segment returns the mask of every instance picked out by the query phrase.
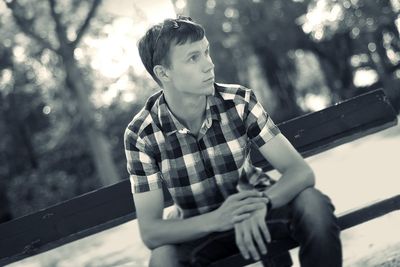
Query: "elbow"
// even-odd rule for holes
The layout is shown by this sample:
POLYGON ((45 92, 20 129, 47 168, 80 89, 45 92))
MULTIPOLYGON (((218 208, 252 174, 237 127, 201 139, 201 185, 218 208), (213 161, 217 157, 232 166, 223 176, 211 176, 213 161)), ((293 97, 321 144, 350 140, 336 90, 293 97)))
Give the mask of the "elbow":
POLYGON ((145 245, 149 250, 153 250, 157 248, 158 246, 153 242, 147 240, 145 241, 144 239, 143 241, 145 245))
POLYGON ((148 249, 152 250, 160 246, 162 245, 160 244, 159 243, 159 238, 157 238, 157 236, 156 232, 153 227, 151 227, 152 224, 150 223, 145 224, 147 225, 143 225, 139 224, 140 235, 142 240, 144 244, 148 249))
POLYGON ((149 250, 153 250, 159 246, 155 240, 155 239, 151 237, 151 235, 146 234, 142 234, 142 240, 145 245, 149 250))
POLYGON ((292 168, 291 173, 292 171, 293 176, 297 178, 297 185, 300 190, 303 190, 309 187, 314 187, 315 185, 315 176, 314 172, 311 167, 307 164, 302 164, 296 166, 292 168))
POLYGON ((314 187, 315 185, 315 174, 311 167, 307 165, 306 169, 305 167, 303 178, 304 176, 304 187, 306 188, 310 187, 314 187))

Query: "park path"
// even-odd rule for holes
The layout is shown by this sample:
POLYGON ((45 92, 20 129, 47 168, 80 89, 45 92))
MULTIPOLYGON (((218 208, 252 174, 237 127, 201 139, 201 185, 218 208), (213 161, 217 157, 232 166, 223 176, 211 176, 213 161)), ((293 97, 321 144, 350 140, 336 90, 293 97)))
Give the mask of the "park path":
MULTIPOLYGON (((317 187, 330 196, 336 207, 336 212, 339 213, 374 201, 392 196, 400 193, 400 125, 388 129, 341 146, 307 159, 314 170, 317 178, 317 187)), ((10 265, 8 267, 54 267, 83 266, 87 267, 104 266, 138 267, 147 266, 149 251, 140 241, 136 220, 135 220, 46 252, 10 265)), ((385 216, 342 232, 344 267, 385 267, 400 266, 400 212, 394 212, 385 216)), ((292 251, 294 267, 299 267, 296 255, 297 249, 292 251)), ((271 176, 276 177, 277 172, 270 172, 271 176)), ((260 266, 258 263, 251 266, 260 266)))

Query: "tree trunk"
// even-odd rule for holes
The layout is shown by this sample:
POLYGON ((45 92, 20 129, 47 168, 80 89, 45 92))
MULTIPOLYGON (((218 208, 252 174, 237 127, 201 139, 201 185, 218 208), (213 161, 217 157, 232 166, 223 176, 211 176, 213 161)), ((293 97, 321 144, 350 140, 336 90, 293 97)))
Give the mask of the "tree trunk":
POLYGON ((62 23, 61 14, 56 11, 56 0, 48 0, 50 10, 50 14, 55 24, 55 34, 60 47, 53 47, 53 45, 34 30, 32 26, 33 20, 28 20, 23 15, 23 7, 16 1, 6 1, 6 5, 11 11, 16 23, 20 27, 23 32, 34 39, 45 48, 49 49, 61 57, 66 75, 65 81, 67 86, 72 92, 78 102, 78 112, 77 116, 80 116, 83 133, 86 136, 89 150, 98 175, 103 185, 108 185, 119 181, 118 173, 112 158, 110 146, 104 135, 96 126, 94 118, 94 109, 89 99, 87 89, 91 87, 86 84, 74 56, 73 52, 84 35, 90 24, 91 20, 94 16, 102 0, 94 0, 83 23, 77 32, 77 36, 74 41, 70 41, 67 37, 67 31, 66 26, 62 23))
POLYGON ((70 51, 66 53, 61 53, 66 74, 66 84, 70 87, 78 102, 79 116, 81 116, 81 126, 88 142, 88 147, 94 163, 98 177, 99 177, 103 185, 109 185, 119 181, 118 173, 112 158, 112 155, 109 142, 101 131, 96 126, 93 114, 94 114, 94 109, 89 99, 87 91, 90 86, 87 86, 82 76, 77 64, 70 51), (67 56, 69 54, 72 56, 67 56))

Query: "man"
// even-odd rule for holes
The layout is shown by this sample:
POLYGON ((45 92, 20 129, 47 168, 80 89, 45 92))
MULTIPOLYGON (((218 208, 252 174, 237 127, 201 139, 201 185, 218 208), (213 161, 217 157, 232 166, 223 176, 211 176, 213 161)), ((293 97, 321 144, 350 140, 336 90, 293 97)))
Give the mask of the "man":
POLYGON ((261 254, 267 254, 267 243, 274 239, 290 236, 300 243, 300 261, 302 266, 341 266, 341 246, 338 227, 329 198, 314 189, 314 174, 310 167, 282 134, 262 107, 251 90, 237 85, 222 85, 214 82, 214 65, 209 53, 209 44, 202 26, 186 18, 170 19, 149 29, 139 42, 139 51, 143 64, 162 90, 149 98, 144 107, 129 124, 125 133, 125 148, 128 168, 141 236, 146 246, 152 250, 150 266, 175 266, 204 265, 233 253, 240 251, 244 258, 258 260, 261 254), (271 181, 267 175, 252 165, 248 157, 250 143, 256 146, 264 157, 282 174, 277 182, 271 181), (167 187, 175 203, 175 210, 167 219, 163 218, 163 185, 167 187), (289 229, 276 228, 274 222, 285 222, 289 229))

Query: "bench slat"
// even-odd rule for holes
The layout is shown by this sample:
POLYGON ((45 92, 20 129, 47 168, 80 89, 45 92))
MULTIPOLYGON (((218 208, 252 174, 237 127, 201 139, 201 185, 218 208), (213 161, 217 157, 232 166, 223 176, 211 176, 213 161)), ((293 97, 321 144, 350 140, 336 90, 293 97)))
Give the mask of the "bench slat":
MULTIPOLYGON (((129 180, 125 180, 116 184, 96 190, 50 207, 8 222, 0 224, 0 265, 17 261, 29 256, 34 255, 123 223, 136 218, 130 187, 129 180)), ((396 114, 382 90, 376 90, 365 94, 361 95, 320 111, 312 113, 278 124, 282 132, 305 157, 324 151, 328 149, 394 125, 398 122, 396 114)), ((261 158, 257 150, 252 150, 252 161, 266 170, 271 168, 266 161, 261 158)), ((164 189, 166 200, 165 206, 169 206, 172 202, 169 193, 164 189)))
MULTIPOLYGON (((397 123, 396 114, 388 99, 382 90, 376 90, 369 93, 352 98, 317 112, 307 114, 277 125, 281 131, 299 152, 305 157, 311 156, 320 153, 329 149, 381 130, 394 125, 397 123)), ((263 157, 258 150, 253 149, 251 157, 254 164, 261 167, 266 171, 271 170, 271 166, 263 157)))

